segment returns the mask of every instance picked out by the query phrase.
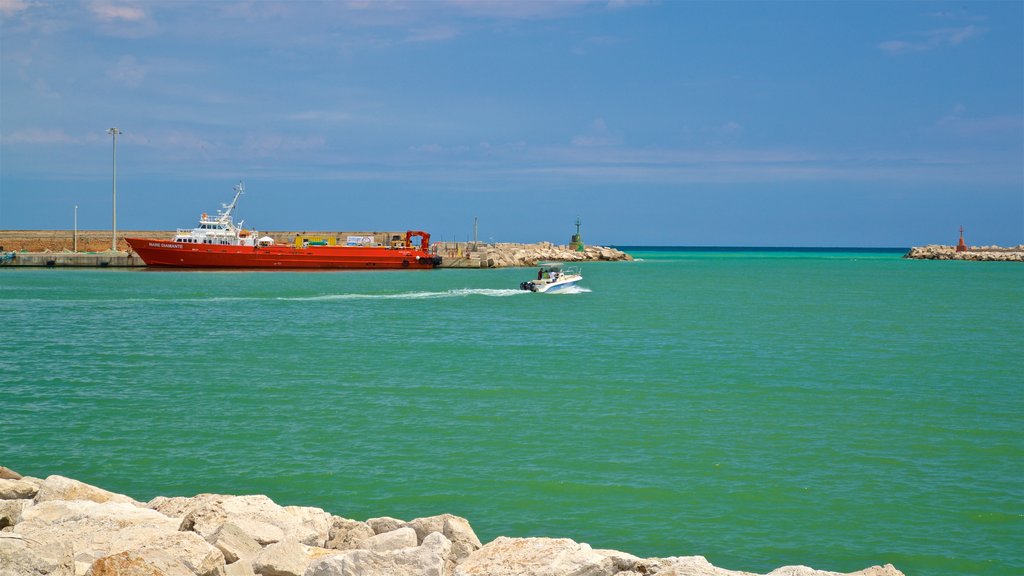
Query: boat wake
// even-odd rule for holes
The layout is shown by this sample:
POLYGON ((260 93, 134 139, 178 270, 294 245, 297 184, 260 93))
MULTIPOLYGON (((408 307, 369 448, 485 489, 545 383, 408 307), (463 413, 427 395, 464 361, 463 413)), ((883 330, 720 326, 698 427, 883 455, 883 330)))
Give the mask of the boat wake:
POLYGON ((577 285, 573 285, 558 290, 553 292, 549 292, 549 294, 556 295, 581 294, 593 292, 588 288, 582 287, 577 285))
POLYGON ((521 290, 509 289, 470 289, 455 289, 437 292, 411 292, 391 294, 362 294, 356 293, 327 295, 304 297, 280 297, 276 300, 291 301, 322 301, 345 300, 414 300, 452 298, 459 298, 472 296, 505 297, 528 293, 521 290))

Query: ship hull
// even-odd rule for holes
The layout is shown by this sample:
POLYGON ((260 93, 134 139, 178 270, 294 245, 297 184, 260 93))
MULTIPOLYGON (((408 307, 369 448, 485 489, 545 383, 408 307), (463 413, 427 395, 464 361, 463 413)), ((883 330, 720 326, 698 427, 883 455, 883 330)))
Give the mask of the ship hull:
POLYGON ((277 245, 261 247, 248 246, 182 243, 168 240, 137 238, 126 238, 127 242, 147 265, 155 267, 198 268, 305 269, 431 269, 440 264, 440 258, 417 249, 405 248, 330 246, 311 246, 302 248, 284 245, 277 245))

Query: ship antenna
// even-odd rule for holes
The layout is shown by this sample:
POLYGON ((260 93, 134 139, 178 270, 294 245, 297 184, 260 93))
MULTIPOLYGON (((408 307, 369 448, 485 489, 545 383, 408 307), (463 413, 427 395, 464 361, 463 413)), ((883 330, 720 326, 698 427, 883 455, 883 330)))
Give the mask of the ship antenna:
POLYGON ((229 219, 232 212, 236 207, 240 195, 244 193, 244 184, 241 180, 234 188, 236 194, 230 204, 222 204, 223 211, 221 213, 219 219, 226 222, 229 219))

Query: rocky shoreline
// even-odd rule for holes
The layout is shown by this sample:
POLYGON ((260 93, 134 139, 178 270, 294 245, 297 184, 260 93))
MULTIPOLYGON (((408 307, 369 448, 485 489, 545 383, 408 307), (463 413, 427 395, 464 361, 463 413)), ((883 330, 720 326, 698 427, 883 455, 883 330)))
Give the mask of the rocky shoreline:
MULTIPOLYGON (((500 537, 483 545, 466 519, 447 514, 404 521, 386 516, 360 521, 340 517, 315 507, 281 506, 262 494, 243 496, 200 494, 193 497, 157 497, 145 503, 56 474, 43 479, 23 476, 0 465, 0 576, 521 576, 755 576, 712 566, 702 555, 643 559, 624 552, 597 549, 568 539, 500 537)), ((770 576, 839 576, 802 566, 786 566, 770 572, 770 576)), ((902 572, 887 564, 849 573, 858 576, 902 576, 902 572)))
POLYGON ((1019 245, 1015 247, 1004 247, 992 246, 968 247, 967 250, 958 252, 955 246, 937 245, 929 245, 921 247, 914 247, 903 257, 909 259, 953 260, 988 261, 1003 261, 1024 262, 1024 245, 1019 245))
POLYGON ((588 245, 581 251, 574 250, 567 245, 555 245, 549 242, 541 242, 532 244, 507 243, 484 244, 477 246, 469 245, 460 258, 457 251, 445 250, 443 245, 439 253, 444 259, 442 267, 496 268, 511 267, 532 267, 543 261, 566 262, 603 261, 633 261, 633 256, 614 248, 588 245))

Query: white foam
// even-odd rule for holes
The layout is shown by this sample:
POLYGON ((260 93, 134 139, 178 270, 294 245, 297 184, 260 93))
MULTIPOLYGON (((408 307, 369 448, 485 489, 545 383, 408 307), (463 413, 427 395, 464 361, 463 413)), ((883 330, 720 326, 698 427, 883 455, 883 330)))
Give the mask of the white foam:
POLYGON ((553 292, 548 293, 557 295, 562 294, 578 294, 589 293, 593 291, 588 288, 583 287, 576 285, 571 285, 553 292))
POLYGON ((341 300, 408 300, 451 298, 458 298, 471 296, 505 297, 528 293, 522 290, 510 289, 475 289, 465 288, 436 292, 411 292, 391 294, 363 294, 357 293, 335 294, 306 297, 279 297, 278 300, 293 301, 318 301, 341 300))

